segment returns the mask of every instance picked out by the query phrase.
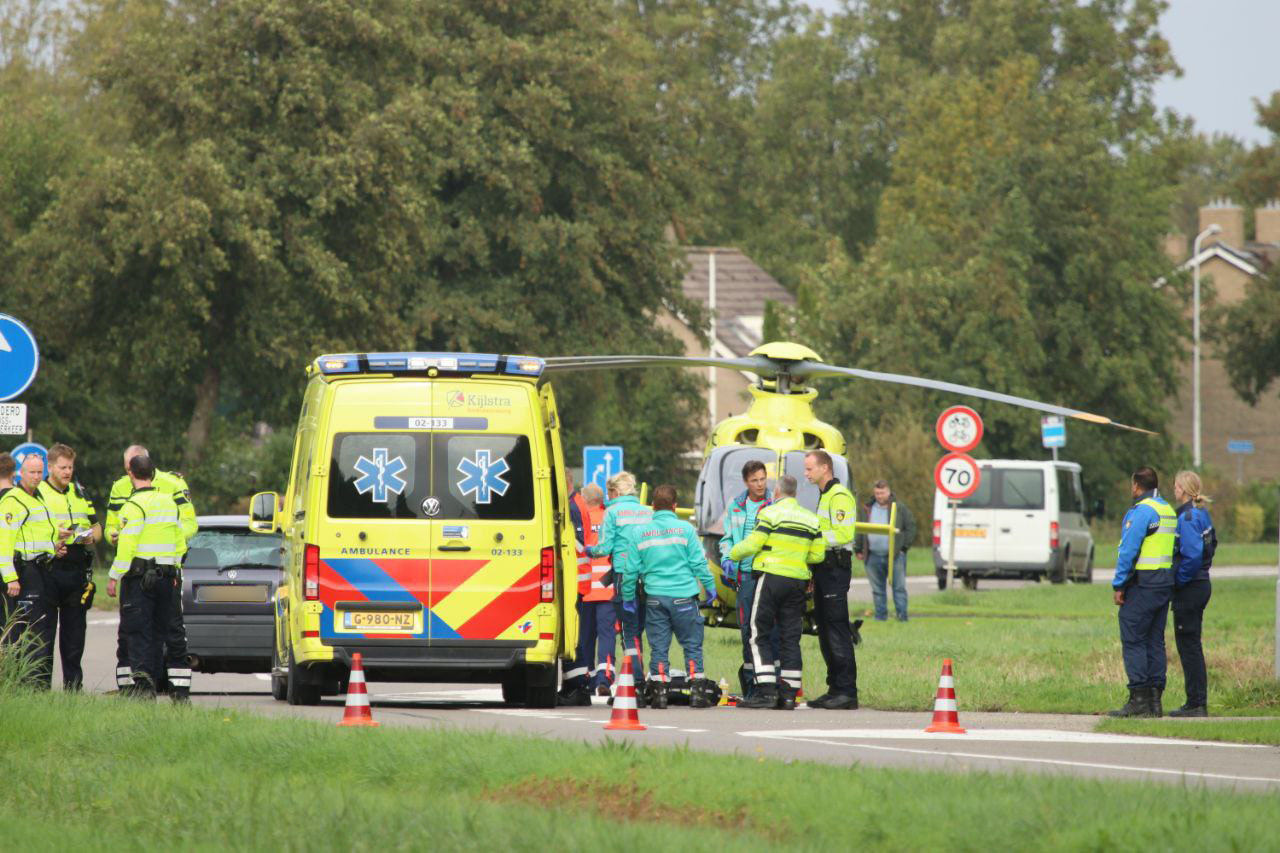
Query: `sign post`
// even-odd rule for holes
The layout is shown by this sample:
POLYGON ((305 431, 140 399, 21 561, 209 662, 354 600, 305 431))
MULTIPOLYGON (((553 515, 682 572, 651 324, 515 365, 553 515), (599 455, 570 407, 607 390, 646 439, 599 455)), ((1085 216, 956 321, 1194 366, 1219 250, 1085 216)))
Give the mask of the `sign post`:
POLYGON ((935 425, 935 433, 942 446, 951 452, 942 458, 934 469, 935 486, 948 498, 950 517, 946 565, 946 584, 949 589, 953 583, 956 569, 955 552, 957 517, 959 502, 974 493, 980 485, 980 470, 976 462, 966 454, 980 443, 983 433, 983 423, 977 412, 966 406, 952 406, 942 412, 935 425))
POLYGON ((1058 449, 1066 445, 1066 431, 1065 420, 1062 416, 1054 415, 1041 416, 1042 436, 1042 442, 1044 447, 1052 450, 1053 461, 1058 462, 1058 449))
POLYGON ((584 446, 583 451, 583 476, 584 484, 593 483, 597 485, 607 494, 607 481, 609 477, 624 470, 623 461, 624 455, 622 446, 584 446))
POLYGON ((1227 449, 1230 454, 1236 456, 1237 464, 1237 483, 1243 483, 1243 464, 1244 456, 1255 453, 1254 442, 1250 440, 1229 440, 1227 444, 1227 449))

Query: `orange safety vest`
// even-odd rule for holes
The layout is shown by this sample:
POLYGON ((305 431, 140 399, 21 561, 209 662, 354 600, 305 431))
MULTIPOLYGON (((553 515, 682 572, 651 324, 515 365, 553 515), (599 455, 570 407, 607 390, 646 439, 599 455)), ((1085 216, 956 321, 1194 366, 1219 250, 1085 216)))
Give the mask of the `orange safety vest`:
MULTIPOLYGON (((610 586, 606 586, 601 582, 611 566, 610 557, 589 558, 583 551, 578 554, 579 565, 578 584, 580 598, 585 601, 606 601, 614 599, 614 589, 610 586)), ((605 514, 605 507, 589 507, 580 494, 575 494, 572 499, 580 511, 583 522, 584 546, 597 545, 605 514)))

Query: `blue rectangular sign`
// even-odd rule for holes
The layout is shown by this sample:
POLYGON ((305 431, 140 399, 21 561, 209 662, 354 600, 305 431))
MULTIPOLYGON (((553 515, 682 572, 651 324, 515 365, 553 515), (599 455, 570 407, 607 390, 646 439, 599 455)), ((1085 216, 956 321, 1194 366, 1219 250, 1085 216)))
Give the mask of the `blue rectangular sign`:
POLYGON ((585 446, 583 450, 583 484, 594 483, 607 493, 606 485, 608 478, 623 470, 623 448, 619 446, 585 446))
POLYGON ((1228 452, 1234 454, 1252 454, 1255 452, 1253 440, 1230 440, 1227 445, 1228 452))
POLYGON ((1063 418, 1059 416, 1043 416, 1042 421, 1042 440, 1044 448, 1058 448, 1065 447, 1066 441, 1066 430, 1063 418))

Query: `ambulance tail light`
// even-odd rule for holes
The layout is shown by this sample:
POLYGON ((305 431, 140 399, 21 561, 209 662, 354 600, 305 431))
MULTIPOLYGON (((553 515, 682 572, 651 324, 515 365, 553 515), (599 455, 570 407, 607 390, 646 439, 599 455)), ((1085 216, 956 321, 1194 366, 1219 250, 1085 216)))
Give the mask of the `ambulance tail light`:
POLYGON ((544 603, 554 601, 555 589, 554 581, 555 567, 555 549, 551 547, 546 547, 541 550, 540 573, 540 601, 544 603))
POLYGON ((934 547, 940 547, 942 543, 942 539, 941 532, 942 524, 941 520, 933 520, 932 539, 934 547))
POLYGON ((1058 549, 1060 542, 1060 534, 1059 523, 1053 520, 1050 524, 1050 532, 1049 543, 1051 549, 1058 549))
POLYGON ((304 599, 309 600, 319 600, 318 588, 319 584, 319 559, 318 546, 309 543, 304 550, 304 599))

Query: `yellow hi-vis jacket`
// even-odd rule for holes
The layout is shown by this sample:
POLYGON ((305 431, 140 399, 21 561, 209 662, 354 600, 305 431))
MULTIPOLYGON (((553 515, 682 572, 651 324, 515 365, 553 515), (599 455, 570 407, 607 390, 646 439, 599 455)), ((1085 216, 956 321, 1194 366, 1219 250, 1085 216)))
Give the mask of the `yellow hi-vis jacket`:
POLYGON ((854 494, 837 480, 833 478, 822 491, 817 510, 817 515, 820 521, 823 540, 827 549, 851 551, 856 532, 857 508, 854 494))
POLYGON ((14 561, 15 555, 22 560, 32 560, 44 555, 53 556, 56 546, 57 526, 48 506, 41 500, 38 487, 36 494, 30 494, 20 485, 7 491, 0 500, 0 579, 7 583, 18 579, 14 561))
POLYGON ((794 497, 788 497, 762 508, 756 518, 756 527, 749 536, 730 550, 729 559, 737 561, 754 555, 753 571, 770 573, 786 577, 808 580, 812 577, 808 564, 821 562, 825 558, 826 546, 821 534, 819 517, 800 505, 794 497))
MULTIPOLYGON (((157 470, 152 484, 156 490, 170 494, 178 508, 179 522, 183 536, 180 554, 185 554, 188 542, 197 532, 197 514, 191 499, 189 487, 184 478, 177 474, 157 470)), ((123 476, 113 483, 108 499, 106 521, 102 530, 110 543, 112 535, 119 533, 121 523, 119 517, 120 510, 133 491, 132 482, 128 476, 123 476)))
POLYGON ((179 511, 172 496, 150 486, 136 489, 119 510, 120 530, 116 554, 109 573, 110 578, 119 579, 127 573, 134 558, 153 560, 159 565, 178 566, 185 547, 185 541, 179 526, 179 511))
POLYGON ((38 493, 50 511, 57 526, 73 529, 72 541, 93 527, 96 511, 78 484, 72 481, 64 491, 58 489, 47 479, 40 481, 38 493))

